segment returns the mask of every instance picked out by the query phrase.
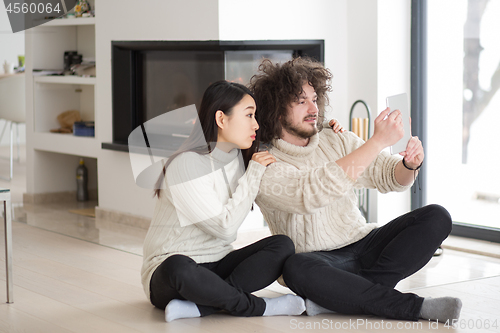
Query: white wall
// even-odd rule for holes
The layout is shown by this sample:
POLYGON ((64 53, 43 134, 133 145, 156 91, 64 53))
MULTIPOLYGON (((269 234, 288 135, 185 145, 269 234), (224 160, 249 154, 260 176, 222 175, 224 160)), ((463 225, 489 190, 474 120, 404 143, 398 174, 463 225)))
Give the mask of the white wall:
MULTIPOLYGON (((377 51, 378 47, 377 39, 378 29, 377 5, 378 1, 368 0, 349 0, 347 8, 348 26, 347 32, 348 48, 347 66, 348 70, 348 106, 349 110, 354 102, 360 99, 365 101, 370 106, 372 113, 372 132, 373 130, 373 117, 377 112, 377 89, 378 67, 378 55, 377 51)), ((364 108, 358 103, 353 116, 360 117, 365 117, 364 108)), ((345 123, 347 128, 350 119, 346 118, 345 123)))
MULTIPOLYGON (((373 120, 377 113, 377 104, 378 50, 377 36, 378 32, 377 1, 369 0, 349 0, 347 7, 347 33, 348 47, 347 45, 348 91, 347 96, 349 113, 351 107, 356 100, 362 100, 366 102, 371 110, 371 133, 373 133, 373 120)), ((369 212, 368 221, 373 222, 378 222, 377 209, 378 201, 377 203, 378 194, 376 190, 369 190, 369 212)), ((353 117, 366 117, 365 108, 361 103, 357 103, 353 113, 353 117)), ((348 112, 345 119, 341 120, 347 129, 349 125, 348 112)))
MULTIPOLYGON (((411 97, 411 0, 378 0, 378 72, 377 85, 378 89, 377 94, 377 110, 381 111, 386 108, 385 97, 405 92, 411 97)), ((378 194, 377 199, 378 204, 377 217, 379 223, 384 224, 401 215, 411 210, 411 189, 401 193, 378 194)))
MULTIPOLYGON (((353 102, 359 99, 365 100, 371 109, 371 131, 373 134, 373 121, 381 110, 385 109, 385 100, 387 96, 405 92, 410 93, 410 54, 411 0, 349 0, 347 5, 348 31, 348 108, 350 108, 353 102)), ((383 224, 410 210, 410 191, 399 193, 380 194, 375 191, 370 191, 370 213, 369 220, 383 224)), ((364 108, 358 103, 353 116, 364 117, 364 108)), ((348 127, 348 118, 344 124, 348 127)))

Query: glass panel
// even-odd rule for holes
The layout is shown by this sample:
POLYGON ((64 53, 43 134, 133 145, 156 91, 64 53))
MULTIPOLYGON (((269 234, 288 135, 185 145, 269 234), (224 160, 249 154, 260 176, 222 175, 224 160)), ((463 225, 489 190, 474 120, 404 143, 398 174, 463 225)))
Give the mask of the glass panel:
POLYGON ((500 49, 499 37, 500 27, 500 0, 433 0, 428 2, 428 103, 426 167, 428 168, 427 203, 439 203, 449 210, 454 221, 476 225, 500 228, 500 174, 497 169, 500 164, 500 49))
POLYGON ((257 73, 258 67, 264 58, 269 58, 273 63, 280 62, 285 62, 293 58, 293 50, 287 50, 281 51, 279 50, 253 50, 249 51, 225 51, 225 68, 226 72, 225 77, 226 80, 240 83, 244 85, 248 84, 252 76, 257 73))
POLYGON ((144 121, 151 119, 168 111, 170 111, 193 104, 199 106, 204 92, 209 85, 215 81, 223 79, 224 75, 224 66, 223 62, 224 56, 222 51, 145 51, 142 56, 143 76, 142 78, 144 121))

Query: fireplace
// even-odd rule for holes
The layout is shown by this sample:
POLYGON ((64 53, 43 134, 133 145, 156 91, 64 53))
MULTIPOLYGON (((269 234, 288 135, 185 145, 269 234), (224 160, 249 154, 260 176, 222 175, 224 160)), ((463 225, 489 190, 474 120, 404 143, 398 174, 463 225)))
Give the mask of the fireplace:
POLYGON ((112 41, 112 85, 113 143, 102 143, 102 148, 123 151, 128 151, 127 142, 131 132, 149 120, 167 112, 194 104, 198 106, 204 91, 213 82, 224 79, 241 83, 246 85, 256 70, 262 58, 269 58, 273 61, 286 61, 298 56, 308 56, 324 63, 324 40, 275 40, 271 41, 112 41))

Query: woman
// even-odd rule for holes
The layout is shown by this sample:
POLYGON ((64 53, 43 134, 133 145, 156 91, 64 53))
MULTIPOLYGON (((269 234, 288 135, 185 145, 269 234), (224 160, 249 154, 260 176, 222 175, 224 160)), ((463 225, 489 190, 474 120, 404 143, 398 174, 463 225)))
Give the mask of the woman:
MULTIPOLYGON (((287 258, 294 253, 294 245, 288 237, 283 235, 272 236, 233 252, 231 244, 236 238, 237 230, 250 210, 258 191, 261 178, 267 166, 276 160, 267 152, 257 152, 256 132, 259 127, 255 119, 256 106, 251 92, 243 85, 218 80, 205 91, 198 114, 206 145, 175 154, 169 159, 164 169, 165 175, 158 180, 164 184, 155 191, 158 198, 150 228, 144 242, 144 261, 142 269, 142 280, 145 291, 153 305, 165 310, 166 322, 176 319, 205 316, 223 309, 236 316, 300 315, 305 309, 304 300, 298 296, 290 295, 270 299, 256 297, 250 293, 269 285, 281 275, 283 265, 287 258)), ((197 137, 193 131, 191 138, 197 137)))

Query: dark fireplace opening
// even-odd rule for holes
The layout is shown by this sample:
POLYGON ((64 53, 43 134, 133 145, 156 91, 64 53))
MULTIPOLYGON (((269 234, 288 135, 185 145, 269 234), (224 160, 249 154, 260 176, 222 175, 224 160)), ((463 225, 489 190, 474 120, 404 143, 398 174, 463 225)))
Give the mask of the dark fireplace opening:
POLYGON ((265 41, 112 41, 112 87, 113 143, 102 143, 102 148, 123 151, 128 151, 128 137, 133 130, 147 121, 167 112, 194 104, 198 107, 204 91, 211 83, 222 79, 247 84, 263 58, 268 58, 275 62, 286 61, 298 56, 308 56, 324 63, 324 40, 267 40, 265 41))

